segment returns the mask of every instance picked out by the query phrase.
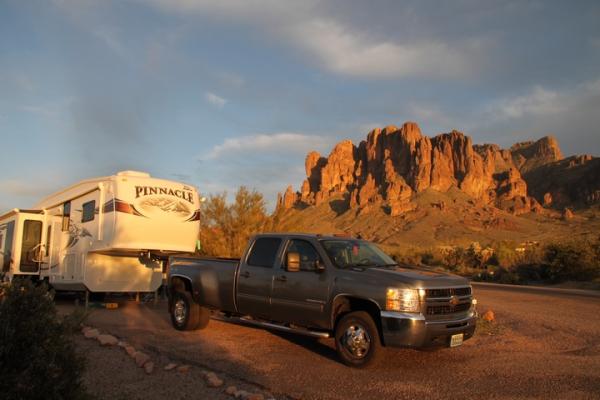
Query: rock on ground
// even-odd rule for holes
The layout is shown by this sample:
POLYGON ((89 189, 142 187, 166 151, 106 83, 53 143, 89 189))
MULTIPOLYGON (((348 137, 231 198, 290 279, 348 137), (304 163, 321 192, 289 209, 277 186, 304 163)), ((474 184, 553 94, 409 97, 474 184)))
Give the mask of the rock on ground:
POLYGON ((170 371, 176 368, 177 366, 177 364, 175 363, 170 363, 168 364, 164 367, 165 372, 166 371, 170 371))
POLYGON ((89 339, 94 339, 98 337, 100 333, 99 332, 97 329, 88 329, 83 332, 84 336, 85 337, 89 339))
POLYGON ((143 367, 149 360, 150 362, 150 357, 146 354, 140 351, 139 351, 137 352, 136 352, 134 357, 136 364, 139 367, 143 367))
POLYGON ((98 335, 96 339, 97 339, 100 344, 104 346, 112 346, 117 345, 118 341, 119 340, 115 337, 111 335, 107 334, 100 334, 102 335, 98 335))

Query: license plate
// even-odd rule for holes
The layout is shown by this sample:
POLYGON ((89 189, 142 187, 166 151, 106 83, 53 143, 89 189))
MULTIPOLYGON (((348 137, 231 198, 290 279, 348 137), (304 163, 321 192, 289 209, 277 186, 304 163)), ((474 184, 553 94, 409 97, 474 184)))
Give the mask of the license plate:
POLYGON ((450 347, 456 347, 462 345, 464 336, 463 332, 459 334, 456 334, 451 336, 450 341, 450 347))

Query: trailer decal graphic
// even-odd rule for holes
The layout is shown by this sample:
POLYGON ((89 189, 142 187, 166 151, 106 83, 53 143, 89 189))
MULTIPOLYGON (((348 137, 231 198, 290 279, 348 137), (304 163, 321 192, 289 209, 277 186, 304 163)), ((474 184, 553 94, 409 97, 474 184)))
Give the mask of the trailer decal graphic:
POLYGON ((78 242, 80 238, 85 237, 92 237, 92 234, 86 229, 82 227, 77 226, 72 220, 70 220, 69 227, 69 239, 67 244, 65 250, 69 248, 74 247, 78 242))

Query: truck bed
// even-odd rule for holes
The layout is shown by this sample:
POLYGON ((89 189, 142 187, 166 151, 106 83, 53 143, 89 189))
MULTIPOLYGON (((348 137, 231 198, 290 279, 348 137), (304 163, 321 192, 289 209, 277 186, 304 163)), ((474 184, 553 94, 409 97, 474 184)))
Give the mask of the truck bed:
POLYGON ((235 296, 236 278, 236 272, 240 259, 234 258, 217 258, 198 256, 174 256, 170 258, 170 276, 176 277, 178 275, 187 278, 192 278, 194 282, 203 282, 202 288, 202 292, 194 292, 193 297, 199 303, 208 307, 228 312, 236 312, 235 296))

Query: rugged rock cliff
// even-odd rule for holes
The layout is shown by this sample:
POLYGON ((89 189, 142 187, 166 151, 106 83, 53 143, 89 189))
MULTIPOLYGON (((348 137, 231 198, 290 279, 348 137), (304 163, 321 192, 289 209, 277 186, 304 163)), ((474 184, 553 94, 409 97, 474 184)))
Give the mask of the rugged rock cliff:
POLYGON ((349 139, 338 143, 327 158, 314 151, 307 155, 305 165, 307 177, 298 193, 290 186, 278 202, 278 209, 288 209, 298 205, 308 206, 321 204, 332 199, 342 199, 342 210, 352 209, 364 214, 375 208, 383 208, 389 215, 396 216, 415 208, 412 199, 415 194, 428 190, 446 192, 452 188, 458 188, 482 206, 494 206, 516 215, 529 212, 541 212, 543 208, 540 202, 548 207, 555 205, 564 206, 575 201, 594 202, 600 198, 598 159, 588 156, 564 160, 557 141, 552 137, 544 137, 537 141, 516 144, 509 149, 502 149, 493 144, 473 145, 471 138, 458 131, 443 134, 430 138, 422 134, 417 124, 413 122, 406 122, 399 128, 392 126, 374 130, 356 147, 349 139), (565 186, 570 177, 568 169, 584 164, 588 166, 578 169, 578 182, 584 183, 586 187, 578 190, 565 186), (562 177, 555 185, 543 179, 543 172, 562 177))

